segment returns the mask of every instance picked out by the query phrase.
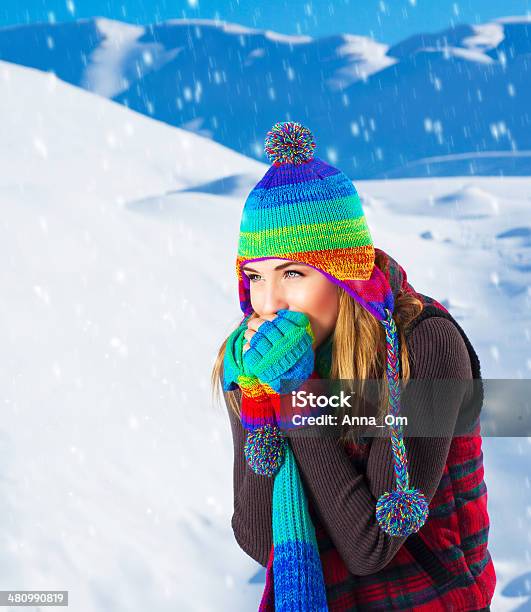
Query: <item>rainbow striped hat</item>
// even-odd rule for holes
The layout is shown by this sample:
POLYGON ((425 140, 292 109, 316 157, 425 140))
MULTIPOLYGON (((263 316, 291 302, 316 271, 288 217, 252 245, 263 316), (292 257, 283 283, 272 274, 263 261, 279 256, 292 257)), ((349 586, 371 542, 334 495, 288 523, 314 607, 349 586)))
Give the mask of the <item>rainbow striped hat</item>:
POLYGON ((298 122, 282 122, 274 125, 266 137, 265 150, 273 164, 247 197, 242 214, 236 266, 238 280, 240 305, 245 317, 252 312, 250 300, 249 279, 240 269, 244 263, 270 258, 283 258, 307 264, 319 270, 333 282, 340 285, 357 301, 380 321, 386 319, 386 308, 393 313, 394 301, 392 290, 384 275, 375 265, 375 249, 357 191, 348 177, 338 169, 313 156, 315 143, 311 132, 298 122))
MULTIPOLYGON (((344 173, 314 156, 315 142, 309 129, 297 122, 277 122, 266 135, 265 150, 273 164, 247 197, 243 210, 236 263, 240 305, 245 317, 253 313, 250 299, 249 278, 240 270, 244 263, 271 258, 289 259, 312 266, 341 287, 378 320, 385 327, 387 356, 386 372, 389 389, 389 413, 395 417, 400 413, 400 361, 397 329, 393 318, 394 302, 393 291, 385 275, 375 264, 375 250, 358 194, 351 181, 344 173)), ((410 488, 402 426, 390 426, 393 458, 396 477, 396 489, 379 497, 376 507, 377 520, 384 531, 393 536, 407 535, 418 530, 428 517, 428 505, 423 492, 410 488)))

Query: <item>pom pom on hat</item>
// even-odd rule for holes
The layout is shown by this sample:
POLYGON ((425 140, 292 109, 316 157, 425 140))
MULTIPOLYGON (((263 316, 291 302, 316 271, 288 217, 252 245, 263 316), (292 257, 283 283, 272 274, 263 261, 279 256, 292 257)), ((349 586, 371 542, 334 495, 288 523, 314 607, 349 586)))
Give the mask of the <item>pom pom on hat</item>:
POLYGON ((302 164, 313 159, 314 150, 316 146, 313 136, 310 130, 298 122, 289 121, 276 123, 267 134, 264 149, 272 163, 279 165, 283 163, 290 163, 296 165, 302 164))

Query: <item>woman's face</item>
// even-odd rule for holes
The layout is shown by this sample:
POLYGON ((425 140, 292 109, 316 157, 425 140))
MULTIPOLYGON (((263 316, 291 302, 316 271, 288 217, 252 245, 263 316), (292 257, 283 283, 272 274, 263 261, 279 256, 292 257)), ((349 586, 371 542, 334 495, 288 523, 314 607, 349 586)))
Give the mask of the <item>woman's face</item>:
POLYGON ((314 349, 321 344, 333 330, 337 321, 339 301, 337 286, 326 278, 322 273, 308 265, 284 259, 273 258, 264 260, 251 262, 242 266, 242 271, 249 279, 251 304, 255 313, 261 317, 275 314, 278 310, 283 309, 304 312, 309 318, 315 337, 313 345, 314 349))

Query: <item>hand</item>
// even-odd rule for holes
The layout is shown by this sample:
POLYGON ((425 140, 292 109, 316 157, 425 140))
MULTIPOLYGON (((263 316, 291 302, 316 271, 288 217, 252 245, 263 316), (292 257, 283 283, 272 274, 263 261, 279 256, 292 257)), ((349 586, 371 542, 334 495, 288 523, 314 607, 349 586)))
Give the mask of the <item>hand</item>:
POLYGON ((263 383, 270 386, 277 393, 281 391, 281 380, 287 381, 282 387, 282 392, 285 393, 295 389, 312 374, 314 366, 314 355, 312 346, 314 338, 309 319, 305 313, 281 309, 276 316, 257 317, 248 321, 248 330, 246 338, 249 345, 242 358, 245 371, 249 374, 255 376, 263 383), (288 390, 285 385, 290 386, 287 380, 292 380, 293 384, 288 390))
POLYGON ((239 376, 249 376, 249 372, 245 370, 243 359, 243 355, 250 347, 250 341, 252 337, 256 332, 261 324, 268 320, 274 320, 278 315, 265 315, 262 319, 254 312, 245 318, 242 322, 230 335, 227 340, 225 351, 222 386, 224 391, 234 390, 238 385, 238 380, 239 376))
POLYGON ((266 320, 271 321, 277 318, 278 314, 269 315, 265 315, 260 317, 255 313, 253 313, 247 323, 247 329, 244 334, 246 341, 241 352, 245 353, 250 347, 250 341, 256 332, 259 328, 266 320))

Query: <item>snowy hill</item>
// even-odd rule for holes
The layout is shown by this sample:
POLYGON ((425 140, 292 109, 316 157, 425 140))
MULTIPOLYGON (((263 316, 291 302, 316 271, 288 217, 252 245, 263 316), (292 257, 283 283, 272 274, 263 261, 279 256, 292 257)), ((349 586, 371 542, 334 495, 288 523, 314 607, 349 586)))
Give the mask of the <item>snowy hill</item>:
MULTIPOLYGON (((2 329, 0 383, 3 410, 0 425, 0 589, 69 589, 70 607, 78 612, 254 610, 261 594, 263 573, 235 544, 230 525, 232 509, 232 450, 229 425, 223 408, 210 404, 208 378, 216 349, 240 317, 233 264, 243 198, 268 168, 206 138, 158 122, 38 71, 0 62, 0 113, 6 120, 0 141, 1 178, 0 267, 2 329)), ((530 178, 454 178, 356 182, 375 242, 403 264, 414 287, 443 301, 464 327, 479 353, 485 378, 530 378, 530 178)), ((499 578, 494 610, 513 610, 524 604, 529 572, 528 529, 530 445, 527 438, 483 440, 491 522, 490 548, 499 578)))
POLYGON ((221 207, 214 197, 184 190, 225 176, 238 177, 235 192, 250 174, 254 185, 264 167, 205 138, 157 122, 36 71, 0 63, 0 114, 7 119, 0 143, 0 157, 4 170, 0 184, 0 206, 4 212, 0 226, 2 343, 0 348, 2 401, 0 432, 0 563, 3 568, 0 589, 69 589, 71 608, 77 612, 129 610, 176 611, 245 608, 245 577, 250 564, 234 542, 230 528, 231 453, 228 421, 221 409, 209 406, 207 380, 218 338, 237 320, 234 304, 233 262, 230 256, 219 257, 220 246, 233 251, 240 202, 234 198, 221 207), (169 205, 166 211, 152 207, 153 216, 140 214, 142 200, 155 196, 169 205), (200 473, 209 475, 203 483, 197 482, 200 473), (210 591, 202 588, 207 575, 210 591), (243 581, 243 590, 230 588, 243 581), (222 561, 213 553, 224 550, 222 561))
POLYGON ((174 20, 142 27, 99 18, 61 24, 34 24, 0 29, 0 59, 56 73, 61 79, 117 101, 144 114, 206 136, 246 155, 264 161, 261 139, 275 121, 294 119, 307 124, 318 138, 327 159, 342 166, 351 178, 469 175, 529 175, 531 167, 530 90, 527 85, 531 53, 531 23, 527 17, 508 17, 477 25, 459 25, 435 34, 419 34, 391 47, 363 36, 344 34, 313 39, 306 36, 287 36, 218 21, 200 20, 174 20))

